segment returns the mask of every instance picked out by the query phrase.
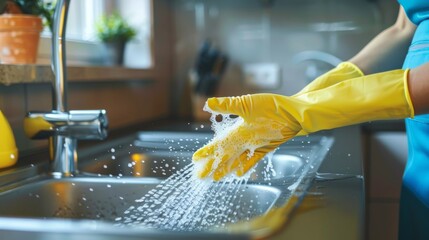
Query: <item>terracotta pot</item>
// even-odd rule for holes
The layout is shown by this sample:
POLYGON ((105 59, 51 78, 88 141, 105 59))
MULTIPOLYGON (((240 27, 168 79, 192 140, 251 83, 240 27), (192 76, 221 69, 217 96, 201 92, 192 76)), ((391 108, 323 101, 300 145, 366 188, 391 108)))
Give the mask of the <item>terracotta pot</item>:
POLYGON ((0 16, 0 63, 13 64, 32 64, 36 63, 40 33, 43 29, 42 24, 42 19, 38 16, 19 14, 5 14, 0 16))

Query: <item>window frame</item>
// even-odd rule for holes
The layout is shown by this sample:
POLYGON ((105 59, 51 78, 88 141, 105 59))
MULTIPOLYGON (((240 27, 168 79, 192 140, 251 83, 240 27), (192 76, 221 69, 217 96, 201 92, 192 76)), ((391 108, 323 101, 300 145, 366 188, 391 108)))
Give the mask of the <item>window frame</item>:
MULTIPOLYGON (((69 32, 66 32, 66 44, 67 64, 76 65, 105 66, 105 50, 104 45, 96 38, 94 33, 91 37, 91 31, 95 31, 95 24, 93 24, 92 30, 83 30, 82 34, 85 35, 80 39, 76 39, 76 32, 70 36, 69 32)), ((91 14, 89 9, 86 4, 90 3, 97 8, 101 10, 105 14, 109 14, 119 9, 119 13, 124 6, 122 5, 120 0, 81 0, 79 5, 77 6, 70 7, 68 15, 67 24, 76 24, 81 20, 71 23, 72 19, 76 19, 80 17, 79 12, 70 12, 70 10, 80 10, 84 9, 87 13, 85 19, 90 19, 95 20, 100 17, 103 13, 95 14, 91 14)), ((150 14, 148 26, 149 29, 145 31, 148 35, 145 40, 146 41, 148 54, 146 56, 148 63, 143 66, 131 66, 131 68, 150 69, 154 67, 154 54, 152 42, 154 32, 153 29, 153 4, 152 0, 146 0, 149 2, 148 6, 147 13, 150 14)), ((42 33, 39 43, 38 64, 50 64, 51 60, 51 42, 52 34, 47 26, 42 33)))

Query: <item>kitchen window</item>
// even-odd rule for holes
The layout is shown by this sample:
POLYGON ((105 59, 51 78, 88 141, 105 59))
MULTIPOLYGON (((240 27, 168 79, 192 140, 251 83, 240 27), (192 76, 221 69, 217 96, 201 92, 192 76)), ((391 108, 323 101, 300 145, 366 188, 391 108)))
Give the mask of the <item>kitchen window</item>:
MULTIPOLYGON (((152 65, 151 59, 151 49, 150 45, 152 20, 151 11, 152 4, 150 0, 71 0, 68 14, 66 38, 67 38, 67 58, 68 64, 77 65, 104 65, 105 53, 102 43, 97 40, 96 33, 96 22, 105 14, 110 14, 114 12, 120 13, 131 25, 137 29, 137 34, 136 38, 128 43, 125 54, 125 67, 149 69, 152 65)), ((51 31, 45 26, 39 48, 39 56, 38 63, 45 64, 50 64, 51 40, 51 31)))

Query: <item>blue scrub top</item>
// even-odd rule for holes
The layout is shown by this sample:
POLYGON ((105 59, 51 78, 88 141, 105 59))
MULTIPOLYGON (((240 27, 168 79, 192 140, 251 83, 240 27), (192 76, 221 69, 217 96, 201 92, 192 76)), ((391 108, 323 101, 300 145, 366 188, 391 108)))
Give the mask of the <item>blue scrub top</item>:
MULTIPOLYGON (((400 212, 399 239, 403 240, 407 239, 429 239, 429 115, 419 115, 412 119, 406 119, 406 123, 408 142, 408 160, 403 177, 401 193, 400 212)), ((425 63, 429 62, 429 0, 399 0, 398 2, 402 5, 408 17, 417 27, 410 47, 402 68, 415 68, 425 63)))
POLYGON ((427 0, 399 0, 397 1, 401 4, 405 11, 408 17, 414 24, 418 25, 423 21, 429 19, 429 1, 427 0))

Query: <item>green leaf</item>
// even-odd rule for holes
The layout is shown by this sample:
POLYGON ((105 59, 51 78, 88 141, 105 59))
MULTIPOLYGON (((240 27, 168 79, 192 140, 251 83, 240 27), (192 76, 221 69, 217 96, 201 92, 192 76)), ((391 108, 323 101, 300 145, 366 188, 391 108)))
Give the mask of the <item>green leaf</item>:
POLYGON ((46 26, 50 26, 49 27, 52 32, 53 24, 53 19, 54 9, 55 11, 56 0, 47 1, 41 0, 0 0, 0 12, 3 13, 4 9, 5 6, 7 1, 12 1, 18 5, 21 10, 24 14, 29 14, 38 16, 42 17, 46 26))
POLYGON ((97 36, 101 41, 105 42, 122 41, 126 42, 133 39, 137 35, 135 28, 131 27, 126 21, 119 13, 116 12, 108 16, 102 16, 96 24, 97 36))

